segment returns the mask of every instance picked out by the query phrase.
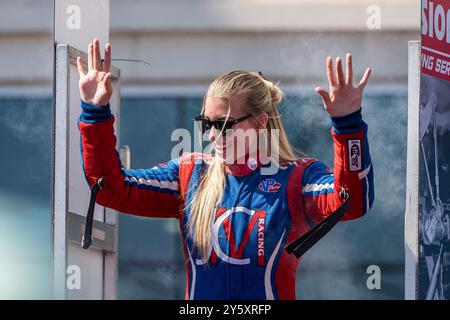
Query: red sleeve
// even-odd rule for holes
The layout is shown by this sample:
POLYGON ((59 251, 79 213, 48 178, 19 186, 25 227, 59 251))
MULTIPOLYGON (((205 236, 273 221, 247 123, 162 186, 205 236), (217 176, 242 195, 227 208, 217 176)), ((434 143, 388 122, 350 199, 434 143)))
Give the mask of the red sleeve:
POLYGON ((345 201, 340 195, 342 188, 350 195, 350 208, 344 216, 343 220, 355 219, 365 214, 371 207, 374 199, 373 172, 367 137, 367 124, 363 121, 360 111, 341 118, 332 118, 333 127, 331 131, 334 143, 334 172, 321 162, 317 161, 310 164, 304 171, 302 182, 302 193, 305 212, 308 219, 318 222, 322 220, 338 208, 345 201))
POLYGON ((180 204, 178 175, 179 169, 179 159, 173 160, 150 169, 125 170, 121 164, 119 156, 116 150, 116 140, 113 127, 114 117, 111 113, 108 106, 97 106, 81 102, 83 112, 79 118, 78 125, 81 135, 81 147, 82 165, 87 182, 91 186, 102 176, 105 187, 99 191, 96 198, 98 204, 126 213, 148 217, 179 217, 180 204))

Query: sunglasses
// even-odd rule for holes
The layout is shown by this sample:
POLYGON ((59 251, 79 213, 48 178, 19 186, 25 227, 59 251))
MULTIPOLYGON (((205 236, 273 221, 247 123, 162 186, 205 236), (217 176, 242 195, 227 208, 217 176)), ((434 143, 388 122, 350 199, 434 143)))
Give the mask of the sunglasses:
POLYGON ((241 122, 246 120, 252 116, 253 115, 247 115, 240 118, 224 121, 226 120, 218 120, 212 121, 208 119, 203 115, 199 115, 194 118, 194 119, 199 125, 200 131, 204 134, 213 127, 218 130, 221 131, 222 129, 222 135, 226 135, 226 131, 232 129, 234 125, 241 122))

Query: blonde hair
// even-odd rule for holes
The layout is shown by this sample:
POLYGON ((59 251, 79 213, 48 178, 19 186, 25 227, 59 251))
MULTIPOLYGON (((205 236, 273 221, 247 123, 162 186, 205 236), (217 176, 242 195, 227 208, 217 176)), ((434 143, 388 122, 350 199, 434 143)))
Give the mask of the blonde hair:
MULTIPOLYGON (((294 150, 288 141, 277 107, 284 100, 284 95, 278 86, 265 78, 262 74, 238 70, 221 75, 212 82, 205 96, 204 101, 209 97, 222 97, 226 98, 237 97, 243 98, 245 108, 248 114, 256 115, 266 112, 268 116, 267 131, 270 145, 278 150, 268 150, 269 158, 277 151, 279 164, 285 162, 293 162, 296 158, 294 150), (278 130, 278 135, 272 134, 273 130, 278 130)), ((212 227, 215 217, 215 209, 221 203, 225 186, 225 180, 224 165, 214 160, 208 166, 189 205, 190 213, 188 224, 189 235, 193 240, 194 246, 205 260, 208 256, 211 243, 212 227)))

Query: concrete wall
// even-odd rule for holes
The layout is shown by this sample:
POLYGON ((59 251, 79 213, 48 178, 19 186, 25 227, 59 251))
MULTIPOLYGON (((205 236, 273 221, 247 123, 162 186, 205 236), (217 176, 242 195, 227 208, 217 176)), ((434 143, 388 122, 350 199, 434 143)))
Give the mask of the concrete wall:
MULTIPOLYGON (((335 0, 239 0, 220 1, 216 0, 111 0, 111 37, 114 58, 143 59, 152 63, 151 67, 139 63, 115 62, 123 71, 124 87, 165 88, 169 86, 205 86, 216 74, 238 68, 262 71, 273 80, 280 80, 287 86, 322 84, 326 75, 322 64, 327 55, 344 55, 347 51, 354 54, 356 71, 362 71, 366 65, 374 68, 373 83, 407 83, 407 40, 419 39, 420 11, 420 1, 412 0, 335 0), (371 4, 380 7, 381 30, 367 28, 368 8, 371 4)), ((22 0, 10 1, 2 0, 0 4, 0 85, 4 87, 28 85, 50 87, 52 74, 52 52, 53 0, 22 0)))

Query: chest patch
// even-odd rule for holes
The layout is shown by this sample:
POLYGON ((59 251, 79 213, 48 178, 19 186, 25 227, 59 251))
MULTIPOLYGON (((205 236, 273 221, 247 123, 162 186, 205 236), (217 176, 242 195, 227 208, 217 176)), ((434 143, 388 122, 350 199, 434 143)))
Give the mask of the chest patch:
POLYGON ((280 189, 281 185, 280 183, 275 180, 271 178, 267 178, 260 182, 258 186, 259 189, 264 192, 276 192, 280 189))

